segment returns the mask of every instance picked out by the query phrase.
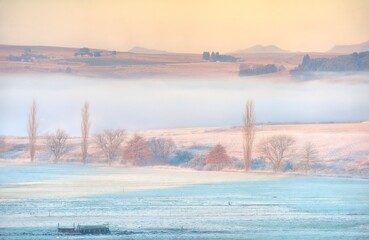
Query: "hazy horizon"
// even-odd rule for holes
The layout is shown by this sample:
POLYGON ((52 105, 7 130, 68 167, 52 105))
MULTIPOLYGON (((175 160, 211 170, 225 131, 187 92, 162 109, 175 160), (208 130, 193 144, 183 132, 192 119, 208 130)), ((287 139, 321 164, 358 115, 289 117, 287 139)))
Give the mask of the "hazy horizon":
POLYGON ((353 1, 344 0, 340 1, 292 1, 288 0, 278 1, 243 1, 237 0, 229 2, 224 0, 215 2, 210 0, 190 1, 170 1, 166 0, 154 1, 141 0, 135 1, 118 1, 114 0, 102 1, 53 1, 35 0, 31 1, 13 0, 0 0, 0 44, 41 46, 86 47, 124 51, 136 46, 173 52, 193 53, 208 50, 212 51, 227 52, 250 47, 256 45, 275 45, 283 49, 294 51, 323 52, 327 51, 335 45, 355 44, 369 41, 369 16, 366 11, 369 7, 369 2, 357 0, 353 1))

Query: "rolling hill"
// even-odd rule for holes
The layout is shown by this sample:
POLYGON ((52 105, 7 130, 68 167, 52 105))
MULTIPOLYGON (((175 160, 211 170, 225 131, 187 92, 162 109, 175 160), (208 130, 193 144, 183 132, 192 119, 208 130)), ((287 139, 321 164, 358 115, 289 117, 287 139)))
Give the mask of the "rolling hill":
POLYGON ((127 52, 133 53, 148 54, 171 54, 171 53, 166 51, 153 49, 144 48, 142 47, 136 46, 132 48, 127 52))
POLYGON ((369 41, 366 41, 366 42, 358 44, 348 45, 339 45, 335 46, 327 52, 332 53, 349 54, 356 52, 362 52, 369 51, 369 41))
POLYGON ((291 53, 291 51, 285 50, 278 47, 274 45, 256 45, 254 46, 249 48, 233 51, 235 52, 231 52, 231 54, 251 54, 276 53, 291 53))

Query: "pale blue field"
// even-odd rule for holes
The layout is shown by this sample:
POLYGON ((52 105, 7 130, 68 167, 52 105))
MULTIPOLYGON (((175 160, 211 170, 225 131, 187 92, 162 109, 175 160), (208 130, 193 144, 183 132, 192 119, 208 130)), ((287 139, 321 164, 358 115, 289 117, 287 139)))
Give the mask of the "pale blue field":
MULTIPOLYGON (((281 179, 198 185, 158 190, 152 190, 95 195, 85 197, 56 199, 51 198, 41 199, 26 199, 19 201, 10 201, 0 200, 0 239, 369 239, 369 179, 340 178, 336 177, 315 177, 289 176, 281 179), (72 223, 93 224, 106 222, 110 223, 111 235, 89 236, 80 236, 58 235, 56 228, 58 223, 69 227, 72 223)), ((1 188, 26 180, 41 181, 49 179, 56 175, 58 179, 70 177, 79 173, 66 165, 47 164, 47 165, 4 166, 0 168, 1 188)), ((98 169, 93 167, 84 168, 84 174, 98 174, 98 169)))

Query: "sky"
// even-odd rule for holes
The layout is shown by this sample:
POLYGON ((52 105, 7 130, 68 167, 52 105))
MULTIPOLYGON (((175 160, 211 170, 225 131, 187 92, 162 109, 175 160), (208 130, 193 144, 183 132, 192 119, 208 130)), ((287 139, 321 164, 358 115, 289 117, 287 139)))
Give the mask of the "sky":
POLYGON ((369 0, 260 0, 256 1, 242 0, 129 0, 52 0, 0 0, 0 44, 17 45, 45 45, 49 46, 86 47, 124 51, 136 46, 175 52, 197 53, 207 50, 225 52, 247 48, 257 44, 266 45, 273 44, 285 49, 296 51, 326 51, 335 45, 352 44, 364 42, 369 40, 369 0))

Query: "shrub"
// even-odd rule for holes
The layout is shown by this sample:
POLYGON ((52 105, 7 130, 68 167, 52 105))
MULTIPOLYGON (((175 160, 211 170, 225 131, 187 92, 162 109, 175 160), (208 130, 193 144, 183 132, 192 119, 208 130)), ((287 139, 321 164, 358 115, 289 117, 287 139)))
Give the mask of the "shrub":
POLYGON ((283 172, 287 172, 295 170, 294 169, 293 163, 290 161, 288 161, 283 165, 282 170, 283 172))
POLYGON ((194 156, 191 152, 182 150, 179 150, 175 152, 173 157, 171 158, 169 163, 172 165, 179 165, 187 162, 191 160, 194 156))
POLYGON ((229 167, 229 164, 221 163, 217 163, 219 164, 208 164, 204 166, 203 170, 212 171, 217 171, 221 170, 226 167, 229 167))
POLYGON ((153 155, 153 159, 156 163, 161 164, 167 164, 169 163, 169 159, 172 153, 176 150, 176 146, 174 142, 171 138, 152 138, 150 142, 151 150, 153 155))
POLYGON ((70 66, 69 66, 65 69, 65 73, 69 74, 72 73, 72 70, 70 66))
POLYGON ((102 56, 101 52, 97 51, 98 52, 94 52, 93 55, 94 57, 98 57, 102 56))
POLYGON ((241 170, 245 169, 245 166, 244 161, 243 161, 240 159, 235 157, 231 157, 229 167, 232 168, 236 169, 241 170))
POLYGON ((225 147, 220 144, 217 144, 208 154, 206 163, 209 164, 228 164, 230 159, 230 158, 227 153, 225 147))
POLYGON ((264 159, 262 158, 258 158, 260 159, 255 159, 251 160, 251 161, 250 165, 251 169, 256 170, 262 170, 266 169, 267 165, 264 159))
POLYGON ((123 152, 123 157, 129 162, 134 165, 140 165, 147 164, 150 159, 151 159, 152 155, 151 149, 149 144, 142 136, 135 134, 131 140, 127 142, 123 152))
POLYGON ((191 152, 193 154, 205 154, 211 150, 209 149, 213 148, 209 145, 200 145, 196 144, 185 148, 184 150, 187 151, 191 152))
POLYGON ((198 155, 196 155, 189 161, 181 165, 181 166, 189 168, 192 168, 198 170, 203 170, 206 165, 206 155, 202 154, 198 155))

